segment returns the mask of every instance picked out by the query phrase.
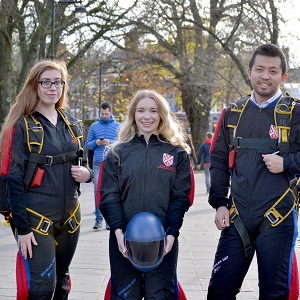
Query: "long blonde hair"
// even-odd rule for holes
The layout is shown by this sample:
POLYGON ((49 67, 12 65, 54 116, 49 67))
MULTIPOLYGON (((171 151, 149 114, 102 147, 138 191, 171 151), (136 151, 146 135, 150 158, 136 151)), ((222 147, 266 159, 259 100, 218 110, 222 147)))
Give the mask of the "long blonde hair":
MULTIPOLYGON (((66 108, 68 101, 67 93, 68 89, 68 84, 67 82, 69 77, 65 63, 61 61, 42 60, 34 65, 30 71, 28 76, 24 84, 22 89, 17 96, 16 99, 4 121, 0 134, 0 147, 1 151, 0 156, 0 168, 1 166, 4 143, 4 139, 11 138, 11 133, 17 121, 22 117, 30 114, 34 112, 36 108, 40 101, 38 94, 38 82, 42 73, 47 70, 56 70, 61 73, 62 79, 65 83, 63 87, 62 95, 59 100, 56 104, 56 108, 66 108)), ((11 142, 11 140, 5 140, 5 143, 9 145, 11 142)))
POLYGON ((190 148, 186 142, 186 139, 182 129, 182 125, 175 115, 171 112, 170 107, 166 99, 162 95, 155 91, 151 90, 140 90, 135 94, 128 107, 127 114, 125 119, 119 132, 117 141, 112 145, 110 150, 116 155, 115 149, 121 144, 126 143, 132 140, 138 131, 137 126, 135 120, 135 114, 137 105, 140 100, 147 98, 151 98, 156 102, 159 116, 160 116, 160 122, 157 129, 158 133, 158 137, 160 135, 169 143, 175 146, 180 146, 190 153, 190 148))

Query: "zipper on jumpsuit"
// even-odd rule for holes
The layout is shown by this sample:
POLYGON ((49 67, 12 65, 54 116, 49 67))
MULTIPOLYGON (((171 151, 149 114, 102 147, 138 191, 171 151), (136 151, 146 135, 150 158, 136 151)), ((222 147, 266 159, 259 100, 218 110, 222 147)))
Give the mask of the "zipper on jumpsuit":
POLYGON ((147 207, 146 198, 145 200, 147 193, 147 182, 148 176, 147 167, 148 161, 147 156, 148 158, 148 152, 149 142, 146 141, 146 138, 145 140, 145 144, 146 142, 145 151, 145 157, 144 172, 145 176, 144 174, 144 194, 142 196, 142 211, 146 211, 146 205, 147 207))
MULTIPOLYGON (((56 131, 58 135, 61 142, 62 147, 61 149, 62 153, 66 152, 65 146, 64 146, 66 142, 63 138, 63 137, 59 129, 58 123, 55 127, 56 129, 56 131)), ((66 209, 66 201, 67 201, 66 197, 66 193, 65 192, 64 199, 64 204, 61 217, 60 226, 63 226, 65 219, 64 221, 66 209)), ((61 167, 63 172, 63 165, 61 167)), ((65 172, 62 173, 65 174, 65 172)))

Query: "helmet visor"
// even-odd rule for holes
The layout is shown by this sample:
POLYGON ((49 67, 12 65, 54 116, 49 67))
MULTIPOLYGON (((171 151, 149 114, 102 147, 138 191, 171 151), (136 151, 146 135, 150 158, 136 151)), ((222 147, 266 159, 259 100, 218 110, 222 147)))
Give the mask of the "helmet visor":
POLYGON ((126 241, 128 251, 128 255, 129 259, 134 266, 138 269, 144 271, 148 270, 153 269, 159 265, 162 260, 163 256, 164 244, 164 239, 162 240, 152 241, 146 242, 126 241))

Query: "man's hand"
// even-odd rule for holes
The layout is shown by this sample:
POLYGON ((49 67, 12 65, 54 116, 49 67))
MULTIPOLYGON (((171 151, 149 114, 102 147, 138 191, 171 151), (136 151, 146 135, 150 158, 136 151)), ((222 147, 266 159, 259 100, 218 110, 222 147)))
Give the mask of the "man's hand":
POLYGON ((270 172, 276 174, 280 173, 284 171, 283 161, 283 157, 279 156, 280 155, 267 154, 263 154, 262 157, 264 162, 266 166, 270 172))
POLYGON ((215 217, 215 223, 217 227, 219 230, 223 230, 229 227, 230 225, 230 220, 229 211, 226 206, 222 206, 217 209, 215 217))

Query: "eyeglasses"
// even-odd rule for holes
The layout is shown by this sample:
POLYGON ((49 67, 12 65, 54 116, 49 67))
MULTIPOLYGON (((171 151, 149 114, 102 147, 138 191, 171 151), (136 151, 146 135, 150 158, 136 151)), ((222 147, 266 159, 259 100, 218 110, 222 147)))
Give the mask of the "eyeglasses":
POLYGON ((37 82, 40 83, 43 88, 51 88, 52 84, 53 85, 57 88, 62 88, 64 86, 65 82, 61 80, 57 80, 53 82, 52 81, 44 80, 42 81, 37 82))

